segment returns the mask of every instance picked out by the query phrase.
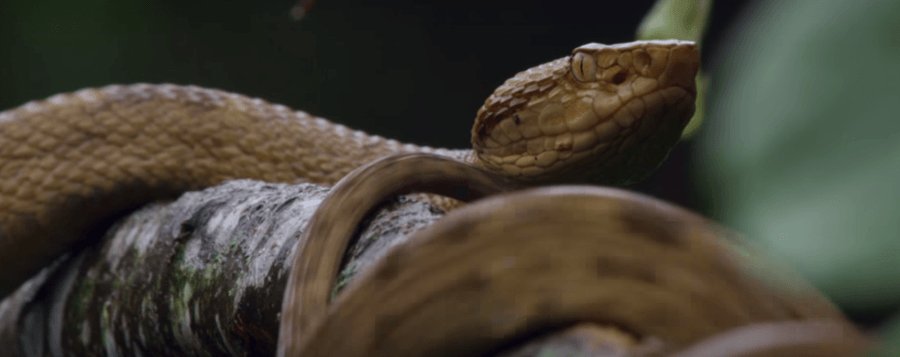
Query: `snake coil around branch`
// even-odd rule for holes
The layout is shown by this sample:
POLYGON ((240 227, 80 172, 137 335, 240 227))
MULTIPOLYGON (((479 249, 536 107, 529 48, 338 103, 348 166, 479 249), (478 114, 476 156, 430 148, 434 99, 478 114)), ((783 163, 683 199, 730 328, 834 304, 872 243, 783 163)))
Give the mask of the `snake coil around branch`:
POLYGON ((588 44, 574 49, 571 55, 521 72, 498 87, 478 112, 471 131, 473 150, 448 150, 417 146, 363 133, 286 107, 222 91, 189 86, 143 84, 87 89, 30 103, 0 114, 0 297, 7 294, 53 259, 83 243, 82 239, 110 219, 150 202, 241 177, 273 182, 338 183, 315 217, 297 254, 282 311, 279 349, 283 355, 398 355, 491 353, 519 338, 587 321, 616 326, 636 338, 661 337, 673 348, 686 346, 724 329, 761 321, 818 318, 844 323, 839 313, 821 297, 803 299, 778 292, 745 274, 715 238, 716 232, 704 220, 656 201, 620 191, 582 186, 560 187, 494 197, 449 213, 445 220, 415 236, 412 243, 393 252, 332 303, 328 299, 342 253, 358 223, 383 197, 420 190, 466 200, 512 189, 551 183, 629 183, 645 177, 665 158, 693 113, 699 54, 695 44, 683 41, 639 41, 615 45, 588 44), (454 319, 454 324, 433 324, 443 319, 454 319), (661 264, 646 265, 650 255, 661 264), (699 308, 692 299, 708 303, 699 308))
POLYGON ((583 324, 596 324, 625 333, 627 342, 617 341, 613 344, 629 355, 665 355, 682 350, 680 356, 712 356, 785 349, 797 352, 829 350, 839 356, 860 351, 865 341, 835 307, 812 289, 786 276, 775 283, 751 267, 769 263, 757 256, 755 262, 736 253, 726 231, 700 217, 653 199, 619 190, 586 186, 556 186, 493 196, 464 206, 413 236, 359 276, 331 304, 328 300, 342 256, 355 229, 349 222, 357 222, 382 199, 408 190, 391 192, 383 182, 408 182, 407 188, 426 187, 427 191, 454 194, 448 187, 458 187, 456 198, 468 199, 497 191, 502 185, 488 173, 462 163, 447 164, 442 158, 426 155, 401 155, 380 160, 348 175, 338 183, 313 216, 299 243, 283 303, 278 355, 325 356, 436 356, 491 355, 542 333, 583 324), (796 333, 779 338, 765 336, 767 323, 792 321, 796 333), (763 327, 703 341, 716 334, 750 325, 763 327), (361 187, 371 188, 367 202, 351 194, 361 187), (415 163, 419 171, 396 169, 405 163, 415 163), (433 176, 435 166, 444 168, 445 176, 433 176))

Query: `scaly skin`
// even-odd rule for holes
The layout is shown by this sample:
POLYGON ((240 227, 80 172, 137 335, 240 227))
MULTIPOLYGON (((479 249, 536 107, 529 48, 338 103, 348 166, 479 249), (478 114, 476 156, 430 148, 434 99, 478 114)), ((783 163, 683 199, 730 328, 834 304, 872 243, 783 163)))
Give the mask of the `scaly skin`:
MULTIPOLYGON (((803 332, 772 341, 810 349, 841 346, 856 348, 864 339, 829 301, 806 285, 787 276, 767 280, 751 267, 768 262, 752 254, 735 254, 725 231, 699 216, 657 200, 621 190, 588 186, 553 186, 496 195, 464 206, 415 234, 355 278, 329 305, 319 299, 293 299, 298 296, 316 296, 314 284, 297 284, 293 277, 299 271, 322 269, 314 264, 306 267, 294 266, 282 310, 279 344, 279 356, 482 356, 543 333, 587 322, 623 331, 637 341, 657 341, 659 355, 668 355, 724 331, 758 323, 795 320, 794 326, 807 326, 810 320, 819 321, 828 331, 812 331, 816 336, 803 332)), ((379 177, 397 178, 398 164, 410 159, 426 166, 438 158, 423 156, 389 157, 358 172, 376 179, 357 180, 357 184, 376 185, 379 177)), ((750 350, 743 342, 727 336, 726 346, 716 342, 690 350, 689 356, 732 356, 724 351, 750 350), (719 353, 701 353, 718 349, 719 353)), ((314 216, 307 233, 315 227, 342 225, 315 218, 335 208, 333 197, 345 197, 345 209, 359 203, 339 191, 348 178, 339 183, 314 216)), ((469 182, 461 172, 478 169, 459 164, 448 175, 471 184, 476 194, 494 187, 491 181, 477 176, 469 182)), ((316 243, 318 253, 340 257, 342 252, 316 243)), ((752 350, 761 351, 768 347, 757 335, 752 350)), ((334 235, 323 237, 308 235, 304 238, 330 242, 334 235)), ((317 234, 332 234, 330 230, 319 230, 317 234)))
POLYGON ((360 132, 285 107, 221 91, 188 86, 144 84, 87 89, 30 103, 0 114, 0 298, 59 256, 77 245, 106 221, 151 201, 173 197, 183 192, 212 186, 229 179, 244 178, 276 182, 311 182, 330 185, 356 167, 391 154, 414 152, 436 153, 460 159, 514 181, 532 184, 563 181, 628 182, 646 175, 664 158, 693 112, 694 80, 699 64, 699 54, 693 43, 676 41, 646 41, 610 46, 591 44, 576 48, 572 55, 523 72, 503 84, 487 101, 478 114, 472 131, 473 151, 435 149, 410 145, 360 132))

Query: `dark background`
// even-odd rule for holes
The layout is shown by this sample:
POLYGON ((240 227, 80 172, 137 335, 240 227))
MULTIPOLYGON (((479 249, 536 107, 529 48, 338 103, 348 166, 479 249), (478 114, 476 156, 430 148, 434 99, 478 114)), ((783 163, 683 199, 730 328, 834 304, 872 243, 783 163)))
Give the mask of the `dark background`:
MULTIPOLYGON (((291 0, 267 1, 138 1, 104 0, 60 1, 2 0, 0 10, 0 109, 12 108, 27 101, 81 88, 115 83, 162 82, 208 86, 255 96, 331 119, 365 131, 418 144, 451 147, 468 147, 473 114, 497 85, 518 71, 568 54, 575 47, 588 42, 616 43, 633 40, 635 28, 654 1, 462 1, 430 2, 408 0, 386 1, 354 1, 320 0, 303 21, 293 21, 289 15, 291 0)), ((658 173, 636 189, 702 212, 690 185, 691 142, 680 145, 658 173)), ((704 47, 704 58, 710 60, 744 7, 744 2, 724 1, 715 3, 704 47)))

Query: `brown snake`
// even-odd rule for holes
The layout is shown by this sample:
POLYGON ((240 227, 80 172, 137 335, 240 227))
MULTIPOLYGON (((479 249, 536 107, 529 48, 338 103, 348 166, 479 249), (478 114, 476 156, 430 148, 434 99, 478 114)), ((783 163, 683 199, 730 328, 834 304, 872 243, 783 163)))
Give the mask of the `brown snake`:
MULTIPOLYGON (((732 338, 684 351, 684 356, 731 356, 722 350, 761 349, 768 343, 812 343, 811 349, 832 343, 856 350, 862 340, 835 307, 803 283, 789 279, 774 284, 747 268, 770 262, 736 254, 722 229, 694 214, 647 197, 615 189, 581 186, 554 186, 489 197, 453 211, 439 221, 417 233, 355 279, 328 307, 323 299, 290 297, 290 293, 318 295, 315 290, 293 279, 296 272, 304 272, 308 279, 317 280, 309 266, 294 265, 283 308, 278 355, 298 356, 434 356, 491 355, 501 348, 539 334, 586 322, 610 325, 637 340, 657 339, 661 345, 657 353, 670 354, 723 331, 765 322, 798 320, 821 321, 823 326, 844 331, 825 337, 784 337, 781 342, 753 336, 748 347, 732 338), (716 348, 720 353, 705 353, 716 348)), ((411 156, 374 163, 370 172, 391 177, 404 160, 428 164, 429 158, 411 156)), ((313 231, 305 238, 323 241, 346 237, 346 232, 313 231)), ((344 195, 344 179, 323 203, 344 195)), ((340 249, 315 249, 317 253, 340 257, 340 249)), ((480 179, 471 186, 488 190, 493 183, 480 179)), ((339 224, 313 220, 309 226, 323 225, 343 229, 339 224)), ((847 353, 814 355, 843 356, 847 353)), ((344 208, 360 203, 349 201, 344 208)))
POLYGON ((391 154, 415 152, 434 153, 456 158, 515 182, 530 183, 577 181, 619 183, 637 180, 651 172, 668 153, 694 110, 695 78, 699 64, 699 52, 691 41, 641 41, 615 45, 588 44, 574 49, 572 55, 523 71, 501 85, 479 110, 472 130, 473 150, 443 150, 405 144, 353 130, 301 112, 235 94, 189 86, 143 84, 86 89, 37 101, 0 113, 0 296, 5 296, 41 268, 73 247, 101 223, 145 203, 238 178, 283 182, 307 182, 332 184, 358 166, 391 154))
POLYGON ((699 217, 648 198, 616 190, 582 186, 541 189, 490 198, 455 211, 393 251, 341 293, 331 307, 329 299, 342 255, 361 219, 386 197, 407 192, 430 192, 466 201, 509 189, 546 183, 583 182, 620 184, 635 181, 649 174, 665 157, 693 112, 699 54, 693 43, 681 41, 641 41, 610 46, 590 44, 576 48, 571 55, 521 72, 496 89, 478 112, 472 130, 473 150, 449 150, 415 146, 363 133, 278 105, 216 90, 172 85, 113 86, 60 95, 0 113, 0 298, 112 218, 146 203, 237 178, 336 185, 299 238, 283 303, 278 349, 280 355, 329 356, 394 356, 486 354, 518 338, 583 322, 609 324, 636 338, 663 337, 670 352, 729 328, 765 321, 820 318, 844 327, 842 316, 826 300, 801 288, 792 293, 765 286, 734 264, 715 227, 699 217))

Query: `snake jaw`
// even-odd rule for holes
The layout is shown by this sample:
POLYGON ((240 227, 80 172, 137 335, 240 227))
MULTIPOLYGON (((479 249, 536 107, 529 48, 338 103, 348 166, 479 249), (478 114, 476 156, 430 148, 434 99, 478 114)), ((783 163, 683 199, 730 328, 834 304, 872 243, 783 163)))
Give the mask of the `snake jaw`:
POLYGON ((639 41, 617 45, 587 44, 574 49, 572 55, 521 72, 501 85, 486 101, 479 112, 472 130, 472 141, 479 164, 498 173, 523 181, 541 182, 556 181, 574 181, 616 184, 628 183, 642 179, 655 169, 678 140, 682 130, 693 113, 696 90, 694 82, 699 66, 699 52, 693 42, 669 40, 665 41, 639 41))

